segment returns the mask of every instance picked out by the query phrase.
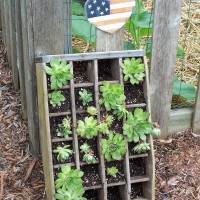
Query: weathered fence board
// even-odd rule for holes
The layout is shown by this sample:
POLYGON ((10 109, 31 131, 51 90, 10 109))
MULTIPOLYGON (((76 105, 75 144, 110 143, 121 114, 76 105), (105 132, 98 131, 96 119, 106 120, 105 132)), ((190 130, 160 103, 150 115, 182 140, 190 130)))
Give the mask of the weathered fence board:
POLYGON ((193 118, 192 125, 193 132, 200 135, 200 74, 199 76, 198 86, 197 90, 196 103, 196 105, 195 106, 193 118))
POLYGON ((29 1, 21 0, 22 25, 24 57, 24 66, 26 66, 25 76, 26 88, 26 93, 28 105, 27 109, 29 130, 30 140, 33 147, 32 152, 37 155, 40 152, 39 147, 39 136, 38 115, 37 98, 36 79, 35 60, 35 56, 39 56, 47 54, 60 54, 64 52, 63 31, 62 8, 62 1, 46 0, 41 1, 39 0, 31 0, 29 1))
POLYGON ((10 37, 11 53, 10 51, 11 57, 11 61, 12 77, 14 85, 15 90, 18 91, 19 89, 19 73, 17 65, 17 55, 16 38, 16 29, 15 25, 16 21, 15 8, 15 0, 9 0, 10 2, 9 12, 9 16, 10 22, 9 20, 10 30, 10 37))
POLYGON ((9 27, 10 21, 9 11, 10 7, 10 0, 4 0, 4 7, 5 11, 4 9, 5 25, 5 45, 7 53, 9 67, 11 68, 11 48, 10 33, 10 25, 9 27))
POLYGON ((16 31, 16 39, 17 57, 17 65, 19 72, 20 91, 21 100, 22 114, 22 118, 25 120, 27 120, 27 112, 26 95, 26 90, 25 85, 26 87, 25 80, 25 73, 24 58, 23 47, 22 32, 21 15, 21 8, 20 1, 15 1, 15 11, 16 21, 15 25, 16 31))
POLYGON ((174 71, 178 41, 179 32, 181 15, 181 0, 155 0, 154 11, 153 37, 152 42, 152 53, 150 75, 150 84, 151 102, 152 120, 157 122, 161 125, 162 133, 162 137, 166 137, 168 134, 168 125, 170 112, 171 108, 172 92, 172 88, 174 76, 174 71))
POLYGON ((120 30, 113 34, 110 34, 105 32, 98 29, 96 29, 96 50, 97 52, 112 51, 123 50, 124 48, 124 30, 122 27, 120 30))

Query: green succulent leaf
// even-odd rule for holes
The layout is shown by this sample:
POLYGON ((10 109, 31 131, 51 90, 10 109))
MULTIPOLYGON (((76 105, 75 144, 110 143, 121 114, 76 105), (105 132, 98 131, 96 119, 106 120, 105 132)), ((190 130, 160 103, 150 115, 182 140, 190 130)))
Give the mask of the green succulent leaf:
POLYGON ((56 89, 60 88, 64 85, 67 85, 69 80, 70 81, 73 77, 73 75, 70 70, 71 70, 71 65, 66 63, 65 61, 62 62, 58 59, 55 60, 50 62, 50 66, 52 67, 45 66, 44 69, 46 73, 50 76, 51 85, 51 89, 56 89))
POLYGON ((88 113, 93 116, 97 115, 97 109, 94 107, 92 106, 87 108, 87 113, 88 113))
POLYGON ((85 121, 78 120, 77 134, 84 138, 91 139, 94 137, 96 137, 98 134, 99 129, 97 125, 97 120, 95 119, 91 116, 92 117, 87 117, 86 116, 85 121))
POLYGON ((106 81, 105 80, 102 86, 100 86, 100 92, 102 93, 102 97, 99 101, 99 104, 102 105, 103 103, 107 111, 111 111, 109 110, 114 109, 118 106, 116 105, 121 105, 122 103, 126 98, 124 94, 124 90, 122 86, 121 85, 117 83, 118 84, 110 84, 106 81))
POLYGON ((93 100, 92 98, 92 94, 87 91, 88 90, 83 89, 83 90, 79 92, 80 97, 79 98, 82 102, 83 106, 85 106, 85 105, 93 100))
POLYGON ((53 196, 57 199, 70 200, 86 200, 82 196, 84 193, 85 192, 83 188, 82 181, 81 177, 83 176, 83 172, 80 172, 82 171, 76 169, 76 170, 71 169, 71 167, 66 165, 61 167, 61 171, 58 175, 58 177, 55 182, 56 194, 53 196))
POLYGON ((71 117, 70 119, 67 115, 67 117, 63 119, 62 123, 58 125, 58 129, 56 131, 58 137, 63 137, 67 139, 68 139, 71 134, 72 136, 71 125, 71 117))
POLYGON ((146 134, 148 134, 152 133, 153 128, 153 124, 146 120, 149 118, 150 114, 146 112, 145 112, 140 108, 136 108, 134 112, 134 116, 133 114, 129 112, 127 115, 127 121, 124 123, 123 128, 123 134, 127 136, 129 142, 133 142, 132 141, 136 143, 140 140, 146 141, 146 134))
POLYGON ((121 66, 124 74, 124 80, 126 81, 130 80, 131 84, 139 84, 142 80, 143 82, 143 79, 145 75, 145 71, 144 64, 141 64, 141 59, 137 59, 133 58, 129 59, 130 58, 126 58, 122 64, 121 66))
POLYGON ((138 153, 146 153, 149 149, 150 151, 150 145, 148 143, 144 142, 145 143, 141 143, 137 145, 133 148, 134 151, 138 153))
POLYGON ((50 103, 53 107, 60 106, 61 106, 61 104, 64 100, 65 102, 65 98, 61 93, 61 91, 54 91, 53 93, 49 94, 50 103))
POLYGON ((127 143, 124 139, 123 141, 123 135, 118 133, 114 135, 113 131, 112 133, 111 131, 109 134, 109 139, 102 139, 102 153, 105 157, 105 158, 108 162, 112 160, 112 159, 117 160, 121 160, 121 158, 125 155, 126 151, 126 147, 127 143))
POLYGON ((117 168, 113 166, 114 167, 108 168, 107 169, 107 175, 108 175, 112 176, 116 178, 117 172, 118 174, 118 169, 117 168))
POLYGON ((67 160, 73 153, 73 151, 69 149, 70 145, 65 145, 64 147, 60 147, 60 146, 53 150, 53 153, 58 154, 57 156, 57 160, 60 162, 63 162, 67 160))

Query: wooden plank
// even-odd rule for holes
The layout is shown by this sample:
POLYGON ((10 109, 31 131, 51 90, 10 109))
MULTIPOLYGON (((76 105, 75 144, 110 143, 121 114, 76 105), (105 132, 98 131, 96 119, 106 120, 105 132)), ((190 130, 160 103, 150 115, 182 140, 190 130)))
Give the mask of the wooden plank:
POLYGON ((11 59, 12 77, 14 85, 15 91, 18 91, 19 89, 19 73, 17 63, 17 55, 16 38, 16 29, 15 22, 16 24, 15 5, 15 0, 9 0, 10 2, 10 8, 9 12, 10 18, 10 30, 11 48, 11 59))
POLYGON ((2 1, 0 1, 0 29, 2 29, 2 12, 1 5, 2 1))
MULTIPOLYGON (((97 140, 97 145, 99 156, 99 160, 100 162, 99 167, 99 171, 102 183, 102 190, 99 191, 99 196, 100 194, 102 198, 103 197, 104 200, 107 200, 107 183, 105 171, 105 162, 104 157, 102 153, 102 142, 101 144, 102 137, 102 133, 99 133, 97 140)), ((100 123, 101 119, 100 114, 99 97, 98 77, 98 61, 96 60, 94 60, 92 64, 93 66, 93 71, 91 65, 90 70, 92 70, 93 75, 94 79, 93 78, 94 83, 95 99, 95 106, 97 110, 97 115, 98 123, 100 123)), ((91 72, 90 75, 92 75, 91 72)))
POLYGON ((4 17, 5 13, 4 5, 4 1, 2 1, 4 0, 0 1, 1 11, 1 16, 2 30, 2 38, 5 45, 5 21, 4 17))
POLYGON ((162 133, 161 137, 165 138, 168 134, 168 125, 171 106, 172 94, 172 88, 174 76, 174 71, 178 41, 180 24, 181 16, 181 0, 155 0, 154 11, 153 37, 152 42, 152 55, 151 59, 150 80, 150 86, 152 118, 153 122, 158 122, 161 127, 162 133))
MULTIPOLYGON (((74 83, 74 79, 71 79, 70 82, 70 95, 71 103, 72 119, 72 123, 73 139, 73 149, 75 149, 75 155, 74 153, 75 157, 73 158, 75 158, 76 168, 79 169, 80 169, 79 151, 78 142, 78 136, 76 132, 77 122, 76 113, 75 96, 74 83)), ((70 64, 72 66, 71 71, 72 75, 73 73, 73 64, 71 61, 70 64)))
MULTIPOLYGON (((129 200, 130 200, 131 189, 131 185, 130 170, 129 154, 128 141, 127 136, 124 136, 124 138, 127 142, 126 149, 125 158, 123 162, 124 169, 124 173, 126 181, 126 183, 125 187, 122 187, 121 192, 124 197, 124 199, 129 200)), ((112 63, 118 66, 118 70, 114 69, 114 67, 112 67, 112 72, 114 73, 115 77, 116 79, 117 77, 116 71, 117 73, 118 71, 118 78, 120 82, 124 89, 124 79, 123 72, 121 67, 122 63, 122 58, 119 58, 118 61, 118 63, 112 63)), ((125 101, 124 100, 124 105, 126 105, 125 101)), ((123 119, 123 122, 125 122, 125 119, 123 119)))
POLYGON ((145 55, 146 54, 145 51, 141 50, 137 50, 121 51, 115 51, 109 52, 105 50, 107 52, 103 52, 89 53, 71 54, 51 55, 41 56, 36 58, 36 63, 40 63, 45 62, 43 63, 48 63, 52 60, 54 60, 58 58, 62 60, 63 61, 83 61, 99 59, 110 59, 128 57, 140 57, 145 55))
POLYGON ((21 100, 22 114, 22 118, 25 120, 27 120, 27 108, 26 97, 25 80, 25 70, 23 52, 23 46, 22 33, 21 16, 21 8, 20 1, 15 1, 15 8, 16 24, 15 22, 16 30, 16 38, 17 56, 17 65, 19 72, 20 91, 21 100))
MULTIPOLYGON (((154 152, 153 139, 151 135, 149 135, 147 141, 150 145, 150 151, 148 152, 148 156, 145 160, 146 166, 146 174, 149 178, 149 181, 144 183, 143 182, 143 186, 144 196, 149 199, 154 200, 155 200, 155 161, 154 152)), ((147 62, 146 56, 144 56, 143 59, 145 67, 145 80, 143 86, 146 102, 146 111, 151 114, 151 110, 150 93, 149 78, 149 74, 147 62)), ((152 120, 150 115, 149 121, 153 121, 152 120)))
POLYGON ((53 165, 51 140, 50 128, 49 115, 48 117, 49 112, 48 103, 48 97, 47 86, 46 75, 43 69, 44 65, 45 64, 38 64, 36 65, 37 75, 37 85, 39 86, 37 91, 38 93, 38 100, 39 116, 40 130, 42 154, 43 166, 44 171, 45 175, 44 177, 45 179, 45 184, 47 199, 51 200, 54 199, 53 196, 55 194, 54 183, 53 165))
POLYGON ((197 93, 195 106, 193 119, 192 124, 192 126, 193 132, 200 135, 200 76, 199 74, 199 79, 198 84, 197 93))
POLYGON ((124 48, 124 28, 121 28, 120 30, 113 34, 110 34, 105 32, 98 29, 96 29, 96 50, 97 52, 114 51, 123 50, 124 48))
POLYGON ((10 4, 10 0, 4 0, 5 18, 5 44, 8 60, 9 68, 11 68, 11 47, 10 32, 10 18, 9 14, 10 4))
POLYGON ((64 52, 63 31, 63 26, 62 15, 59 13, 62 13, 62 1, 46 0, 41 1, 39 0, 32 0, 28 1, 24 0, 21 0, 21 11, 23 40, 24 58, 24 66, 26 66, 25 76, 26 88, 26 92, 27 102, 30 104, 27 108, 28 121, 29 129, 30 142, 34 148, 31 150, 33 154, 38 155, 40 151, 39 147, 38 120, 37 95, 36 81, 35 60, 35 56, 39 56, 47 54, 60 54, 64 52), (40 15, 44 12, 45 14, 40 15))
POLYGON ((181 131, 187 130, 187 129, 192 127, 192 123, 193 109, 189 108, 183 108, 176 110, 172 110, 170 111, 170 115, 168 129, 168 136, 181 131))
POLYGON ((72 53, 72 19, 71 21, 72 17, 72 7, 71 9, 72 1, 70 0, 63 0, 63 19, 64 27, 63 25, 64 29, 64 53, 67 54, 72 53))

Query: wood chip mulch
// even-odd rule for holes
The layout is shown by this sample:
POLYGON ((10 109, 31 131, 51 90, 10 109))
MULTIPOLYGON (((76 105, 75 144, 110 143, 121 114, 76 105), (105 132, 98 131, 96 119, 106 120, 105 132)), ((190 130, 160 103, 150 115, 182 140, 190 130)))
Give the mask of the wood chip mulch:
MULTIPOLYGON (((21 104, 19 92, 15 92, 13 86, 11 72, 8 66, 5 49, 0 38, 0 199, 7 200, 45 200, 45 194, 42 165, 41 158, 35 158, 29 154, 27 122, 21 119, 21 104)), ((165 140, 155 140, 156 172, 156 200, 200 200, 200 138, 189 130, 175 135, 165 140)))

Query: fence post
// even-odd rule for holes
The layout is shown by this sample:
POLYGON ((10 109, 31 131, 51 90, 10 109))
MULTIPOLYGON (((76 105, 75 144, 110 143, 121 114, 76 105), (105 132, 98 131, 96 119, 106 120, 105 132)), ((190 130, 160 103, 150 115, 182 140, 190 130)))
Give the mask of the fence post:
POLYGON ((20 1, 15 1, 15 11, 16 21, 15 25, 16 31, 16 42, 17 60, 17 65, 19 72, 20 91, 21 101, 22 114, 22 118, 25 120, 27 120, 27 109, 26 96, 25 79, 25 73, 24 58, 23 47, 22 32, 21 15, 21 8, 20 1))
POLYGON ((39 130, 37 98, 36 76, 35 61, 35 57, 47 54, 62 54, 64 51, 63 23, 62 14, 62 1, 48 0, 32 0, 28 1, 24 0, 21 0, 21 7, 22 29, 23 46, 24 54, 24 66, 26 66, 25 74, 26 92, 27 101, 28 107, 27 105, 28 124, 31 148, 31 152, 36 155, 40 154, 39 139, 39 130))
POLYGON ((11 61, 12 77, 14 85, 15 90, 18 91, 19 89, 19 73, 17 65, 17 58, 16 37, 16 29, 15 24, 16 20, 15 9, 15 0, 8 0, 10 1, 9 14, 10 35, 10 40, 11 50, 10 55, 11 53, 11 61))
POLYGON ((120 30, 113 34, 110 34, 105 32, 98 29, 96 29, 96 50, 97 52, 112 51, 123 50, 124 48, 124 30, 122 27, 120 30))
POLYGON ((197 91, 196 102, 194 103, 196 103, 193 116, 192 127, 193 132, 200 135, 200 74, 199 77, 197 91))
POLYGON ((178 41, 180 24, 181 16, 181 0, 154 0, 154 19, 153 28, 152 51, 151 63, 150 76, 150 86, 151 104, 152 120, 159 123, 161 127, 162 133, 161 137, 165 138, 168 134, 168 125, 170 112, 171 108, 172 92, 172 88, 174 76, 176 56, 178 41))

